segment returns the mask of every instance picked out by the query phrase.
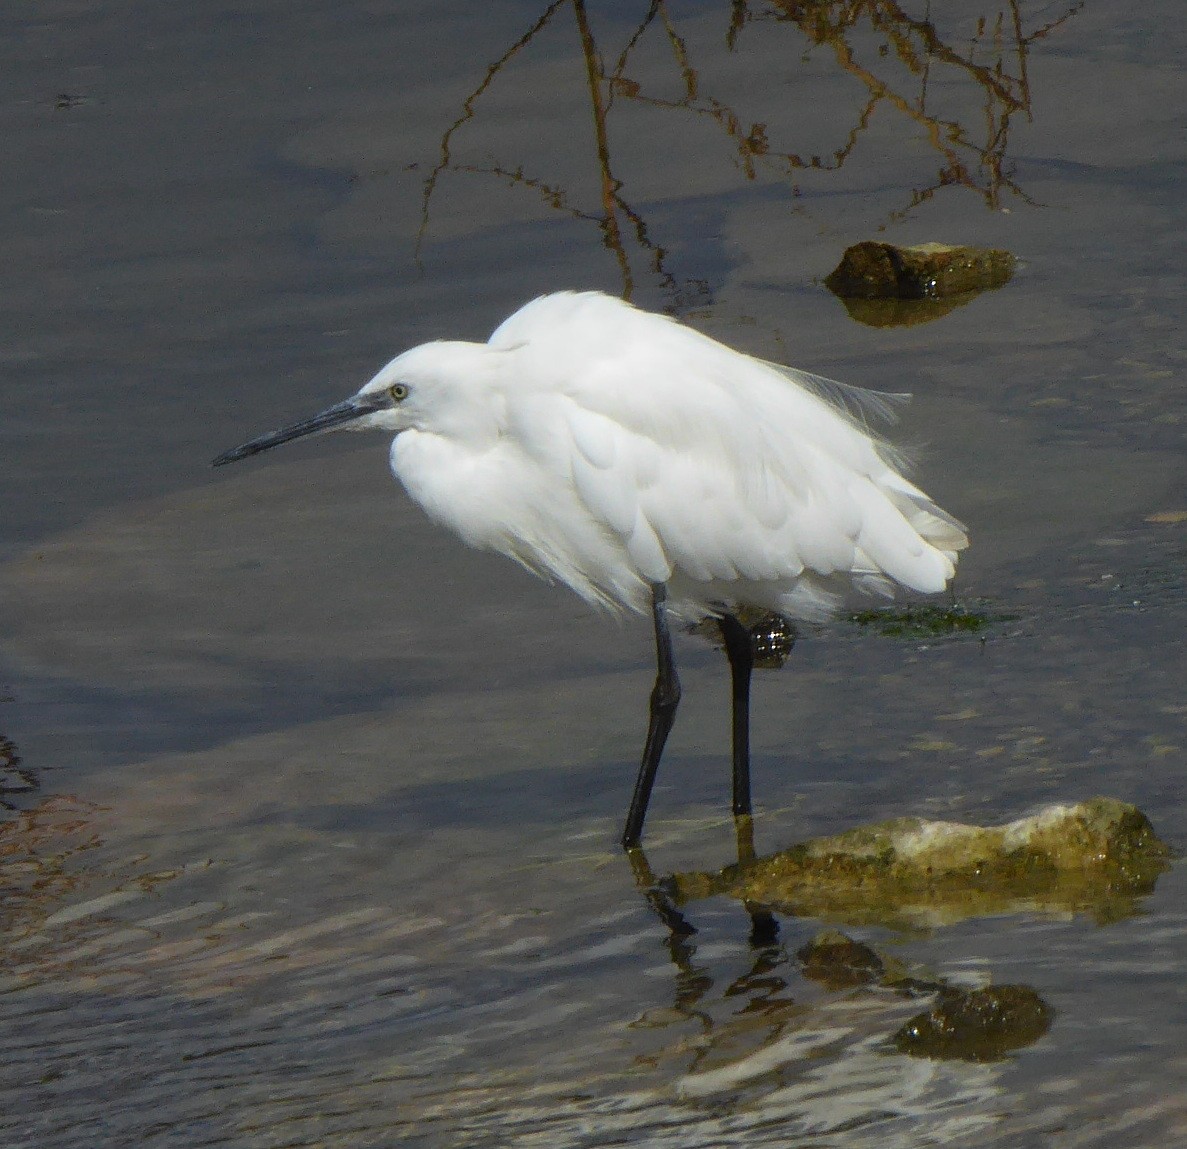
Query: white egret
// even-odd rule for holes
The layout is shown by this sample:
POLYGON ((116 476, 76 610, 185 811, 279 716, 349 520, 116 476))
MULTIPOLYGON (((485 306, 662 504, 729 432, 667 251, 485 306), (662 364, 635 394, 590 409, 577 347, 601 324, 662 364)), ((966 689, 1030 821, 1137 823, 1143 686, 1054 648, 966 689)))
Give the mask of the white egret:
POLYGON ((391 471, 432 520, 452 529, 469 545, 505 554, 546 580, 562 582, 590 603, 652 616, 658 664, 643 755, 622 839, 627 848, 638 844, 656 771, 681 696, 667 618, 718 620, 729 660, 733 685, 733 811, 749 815, 749 684, 753 661, 750 633, 734 613, 742 606, 760 607, 794 621, 826 618, 849 588, 890 596, 896 587, 931 593, 943 590, 967 541, 963 526, 904 477, 901 457, 866 426, 867 417, 888 417, 896 397, 860 390, 745 355, 673 320, 597 292, 561 292, 534 299, 502 323, 486 343, 432 342, 410 349, 383 367, 357 394, 314 417, 252 440, 214 459, 219 466, 309 434, 341 429, 389 432, 391 471))

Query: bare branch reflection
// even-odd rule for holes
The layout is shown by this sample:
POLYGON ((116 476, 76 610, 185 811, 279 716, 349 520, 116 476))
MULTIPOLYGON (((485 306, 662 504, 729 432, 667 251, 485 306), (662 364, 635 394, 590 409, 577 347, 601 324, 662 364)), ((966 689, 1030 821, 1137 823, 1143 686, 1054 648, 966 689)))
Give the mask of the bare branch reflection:
POLYGON ((1011 123, 1016 116, 1032 117, 1029 53, 1032 47, 1079 11, 1083 2, 1073 4, 1056 17, 1029 29, 1025 0, 985 0, 985 11, 970 23, 953 19, 952 30, 942 32, 927 3, 919 17, 894 0, 731 0, 724 36, 727 52, 744 53, 772 36, 789 34, 786 59, 807 61, 818 47, 830 49, 838 69, 858 82, 861 92, 843 136, 827 151, 806 152, 774 139, 773 119, 788 112, 786 107, 770 108, 768 117, 756 118, 705 90, 702 72, 667 0, 652 0, 608 68, 584 0, 555 0, 488 69, 442 137, 438 161, 425 180, 416 251, 419 260, 430 231, 432 203, 447 172, 488 176, 535 194, 550 210, 597 227, 602 245, 614 258, 625 299, 633 295, 641 269, 654 278, 675 312, 706 302, 711 292, 705 280, 675 274, 667 247, 655 239, 642 212, 624 191, 628 181, 616 169, 612 123, 616 108, 632 105, 698 118, 715 126, 729 143, 734 165, 744 181, 774 177, 794 200, 804 195, 798 181, 807 173, 838 172, 854 155, 881 109, 892 111, 928 144, 929 168, 882 222, 882 227, 907 215, 945 188, 962 188, 975 193, 988 208, 999 209, 1008 195, 1033 203, 1014 177, 1007 150, 1011 123), (455 144, 461 128, 480 125, 480 102, 514 59, 524 53, 565 8, 571 11, 592 120, 594 165, 599 189, 597 206, 581 205, 561 181, 496 157, 480 163, 457 158, 455 144), (645 45, 652 61, 658 48, 679 79, 677 97, 648 90, 644 65, 634 66, 645 45), (982 93, 979 117, 943 109, 972 90, 982 93))
MULTIPOLYGON (((1003 190, 1033 203, 1007 172, 1005 159, 1011 118, 1020 112, 1031 118, 1031 102, 1027 60, 1030 47, 1080 10, 1082 3, 1075 4, 1059 17, 1026 34, 1020 0, 1008 0, 1007 9, 978 19, 974 36, 966 49, 957 51, 942 41, 931 18, 913 19, 900 4, 886 0, 770 0, 775 19, 792 23, 815 44, 831 46, 841 69, 858 79, 870 93, 860 121, 863 131, 878 104, 885 101, 924 130, 930 146, 945 159, 932 183, 913 190, 909 204, 891 217, 900 219, 945 186, 962 186, 979 194, 988 208, 1000 208, 1003 190), (935 64, 949 65, 984 90, 985 99, 980 138, 974 138, 974 129, 928 111, 928 84, 935 64), (854 41, 860 17, 866 17, 872 30, 884 35, 899 60, 919 82, 918 94, 912 97, 887 85, 874 64, 863 64, 854 41), (1016 74, 1010 75, 1008 59, 1016 59, 1016 74), (977 63, 977 57, 984 52, 990 63, 977 63)), ((845 146, 834 153, 833 166, 839 167, 852 149, 857 134, 852 132, 845 146)), ((799 157, 788 156, 791 167, 827 166, 814 157, 809 166, 799 157)), ((879 49, 880 59, 889 54, 884 46, 879 49)), ((743 2, 743 22, 750 17, 743 2)))

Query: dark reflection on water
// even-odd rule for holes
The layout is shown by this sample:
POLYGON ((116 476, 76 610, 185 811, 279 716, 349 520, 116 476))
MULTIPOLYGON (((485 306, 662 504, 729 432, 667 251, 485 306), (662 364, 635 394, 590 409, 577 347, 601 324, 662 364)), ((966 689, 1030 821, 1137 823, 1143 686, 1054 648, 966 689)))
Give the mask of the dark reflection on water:
POLYGON ((24 765, 15 745, 10 739, 0 733, 0 805, 10 810, 15 808, 14 802, 19 796, 27 794, 38 789, 40 784, 37 774, 30 768, 24 765))

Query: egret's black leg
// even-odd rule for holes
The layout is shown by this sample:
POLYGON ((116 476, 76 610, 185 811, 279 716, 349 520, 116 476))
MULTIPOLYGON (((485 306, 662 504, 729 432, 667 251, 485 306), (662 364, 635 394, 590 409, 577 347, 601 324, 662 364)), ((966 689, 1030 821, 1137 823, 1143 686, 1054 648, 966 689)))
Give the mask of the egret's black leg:
POLYGON ((652 606, 657 658, 657 676, 650 700, 648 731, 636 783, 622 838, 622 845, 629 849, 639 844, 648 804, 664 745, 673 724, 681 693, 680 684, 676 671, 665 607, 666 589, 661 583, 652 586, 652 606))
POLYGON ((733 797, 732 809, 735 817, 751 814, 749 743, 749 704, 751 675, 754 663, 754 654, 751 632, 737 617, 727 613, 718 618, 718 622, 731 668, 732 693, 733 797))

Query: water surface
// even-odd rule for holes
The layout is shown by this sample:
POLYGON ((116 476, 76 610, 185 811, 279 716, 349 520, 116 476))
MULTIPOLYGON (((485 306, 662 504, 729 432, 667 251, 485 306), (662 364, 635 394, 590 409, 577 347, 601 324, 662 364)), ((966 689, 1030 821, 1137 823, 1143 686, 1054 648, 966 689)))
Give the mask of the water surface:
MULTIPOLYGON (((786 669, 757 677, 753 732, 759 851, 897 815, 1000 823, 1043 803, 1108 793, 1139 805, 1172 847, 1184 844, 1184 469, 1184 15, 1165 1, 1120 18, 1111 6, 949 6, 619 3, 320 5, 46 5, 5 21, 1 115, 12 158, 0 194, 9 251, 0 285, 5 529, 0 540, 0 728, 5 772, 2 1127, 8 1145, 680 1145, 1168 1145, 1184 1140, 1184 889, 1178 868, 1119 919, 1035 912, 911 932, 839 924, 884 955, 951 985, 1026 984, 1055 1011, 1047 1034, 995 1062, 905 1057, 888 1040, 922 1004, 875 985, 832 989, 810 978, 796 952, 827 923, 784 917, 777 944, 752 946, 745 907, 714 899, 685 909, 697 934, 674 939, 614 845, 640 746, 652 654, 646 625, 606 620, 499 559, 473 553, 428 525, 388 478, 381 441, 346 436, 214 473, 207 460, 245 437, 343 398, 404 345, 443 335, 481 338, 511 309, 542 290, 592 285, 672 313, 744 349, 857 383, 916 394, 899 433, 917 451, 920 483, 971 527, 956 593, 993 620, 979 635, 893 640, 843 622, 806 632, 786 669), (1000 245, 1021 259, 1012 283, 920 327, 862 327, 820 284, 847 244, 867 238, 1000 245)), ((658 875, 731 862, 724 665, 716 650, 681 638, 685 699, 652 806, 646 856, 658 875)))

